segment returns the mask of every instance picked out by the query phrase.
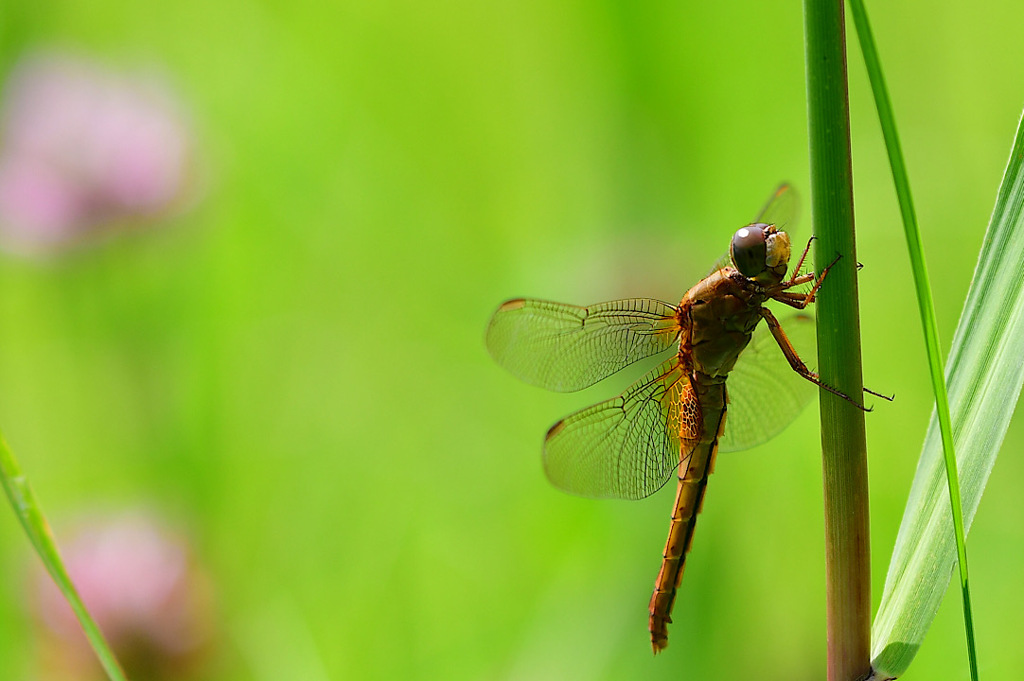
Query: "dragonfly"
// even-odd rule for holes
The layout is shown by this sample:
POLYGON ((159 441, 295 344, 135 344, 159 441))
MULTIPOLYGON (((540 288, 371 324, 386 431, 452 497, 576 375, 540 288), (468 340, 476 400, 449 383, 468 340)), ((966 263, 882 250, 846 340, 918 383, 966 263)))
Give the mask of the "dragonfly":
POLYGON ((582 390, 640 360, 674 350, 671 356, 616 397, 575 412, 554 424, 546 433, 543 449, 544 470, 551 483, 568 493, 595 498, 641 499, 654 494, 676 474, 677 489, 668 536, 649 608, 649 633, 655 654, 668 646, 668 625, 716 453, 750 448, 775 436, 801 412, 820 387, 866 409, 859 403, 826 384, 802 360, 796 348, 814 348, 815 324, 807 310, 835 260, 819 274, 801 273, 813 236, 787 278, 792 245, 784 228, 795 212, 796 196, 788 184, 777 188, 755 220, 733 233, 728 252, 710 274, 690 289, 678 304, 637 297, 581 307, 525 297, 507 300, 493 314, 486 333, 486 346, 497 363, 523 381, 560 393, 582 390), (783 326, 766 304, 770 299, 796 310, 783 326))

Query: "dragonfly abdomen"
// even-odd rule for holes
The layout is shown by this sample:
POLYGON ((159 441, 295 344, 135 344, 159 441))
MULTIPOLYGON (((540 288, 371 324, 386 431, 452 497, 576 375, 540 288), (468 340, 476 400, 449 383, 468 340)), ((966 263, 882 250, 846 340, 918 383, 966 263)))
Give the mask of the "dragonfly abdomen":
POLYGON ((681 444, 677 494, 662 563, 651 600, 649 626, 653 651, 657 653, 668 645, 667 629, 677 589, 681 582, 686 557, 692 543, 697 515, 701 509, 708 477, 713 470, 714 459, 725 418, 725 383, 695 372, 685 391, 694 391, 697 395, 683 395, 680 401, 679 427, 681 444))

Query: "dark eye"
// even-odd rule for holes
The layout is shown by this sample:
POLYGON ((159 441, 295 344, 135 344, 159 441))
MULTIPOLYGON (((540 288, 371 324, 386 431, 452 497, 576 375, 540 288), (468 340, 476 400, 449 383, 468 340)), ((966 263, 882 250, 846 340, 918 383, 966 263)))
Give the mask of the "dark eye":
POLYGON ((746 277, 753 277, 765 270, 767 254, 765 236, 762 224, 756 223, 740 229, 735 233, 731 243, 730 252, 735 267, 746 277))

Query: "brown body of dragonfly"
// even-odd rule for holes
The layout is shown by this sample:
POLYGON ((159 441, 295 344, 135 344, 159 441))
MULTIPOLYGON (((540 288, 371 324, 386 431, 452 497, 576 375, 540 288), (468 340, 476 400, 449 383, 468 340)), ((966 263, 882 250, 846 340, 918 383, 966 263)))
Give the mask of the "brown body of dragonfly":
POLYGON ((728 400, 725 381, 763 316, 763 304, 770 295, 769 291, 745 277, 732 267, 714 272, 688 291, 678 306, 679 340, 679 360, 688 380, 678 406, 680 453, 677 494, 662 563, 650 603, 649 628, 653 647, 656 653, 668 645, 667 626, 677 590, 681 581, 685 560, 693 538, 697 515, 701 508, 709 474, 713 471, 719 440, 724 430, 728 400))
MULTIPOLYGON (((791 252, 789 237, 767 218, 789 212, 782 207, 793 196, 785 185, 774 194, 758 220, 737 231, 730 246, 730 264, 717 269, 688 291, 678 306, 651 299, 627 299, 583 307, 523 298, 507 301, 494 313, 485 338, 489 351, 500 364, 525 381, 556 391, 578 391, 641 359, 674 349, 674 355, 618 396, 572 414, 550 428, 544 442, 544 468, 551 482, 565 491, 589 497, 639 499, 655 493, 676 474, 678 486, 668 538, 649 610, 649 628, 655 653, 668 645, 667 627, 716 451, 748 448, 777 434, 813 397, 813 383, 831 391, 804 364, 777 320, 764 304, 770 299, 800 310, 810 304, 825 275, 799 274, 810 244, 786 279, 791 252), (726 405, 736 416, 726 428, 726 405), (807 292, 790 290, 806 283, 807 292)), ((786 322, 792 335, 814 338, 813 320, 799 314, 786 322)))

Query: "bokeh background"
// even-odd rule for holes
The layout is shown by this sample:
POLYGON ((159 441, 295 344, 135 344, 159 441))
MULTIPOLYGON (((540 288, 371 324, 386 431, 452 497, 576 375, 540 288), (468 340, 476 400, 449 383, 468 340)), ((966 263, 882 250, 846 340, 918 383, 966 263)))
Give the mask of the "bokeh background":
MULTIPOLYGON (((640 370, 575 395, 553 395, 519 383, 490 362, 482 342, 488 315, 503 298, 526 295, 586 304, 625 295, 679 300, 782 179, 808 193, 802 17, 798 3, 469 2, 26 2, 0 6, 0 95, 10 102, 13 76, 42 53, 105 79, 103 102, 124 79, 157 90, 183 135, 167 201, 144 209, 86 195, 94 210, 71 221, 75 237, 9 246, 0 257, 0 422, 65 547, 141 514, 158 527, 154 563, 117 557, 118 541, 104 543, 111 566, 185 564, 152 607, 157 621, 194 622, 198 649, 175 679, 822 679, 825 644, 820 462, 815 409, 767 445, 719 459, 676 606, 669 650, 653 659, 646 632, 646 609, 667 529, 672 490, 644 502, 599 502, 569 497, 548 485, 540 467, 541 436, 555 419, 623 388, 640 370), (189 590, 190 615, 167 614, 182 598, 175 589, 189 590)), ((875 6, 874 21, 914 186, 945 346, 952 336, 1024 99, 1024 63, 1013 27, 1024 21, 1021 3, 1000 0, 975 13, 954 2, 875 6)), ((859 53, 850 52, 865 382, 898 398, 869 414, 874 602, 878 597, 930 410, 930 394, 912 285, 885 156, 859 53)), ((1022 428, 1014 422, 974 524, 969 548, 983 677, 1019 679, 1024 543, 1022 428)), ((11 513, 0 526, 0 676, 40 679, 57 646, 36 592, 36 560, 11 513)), ((958 595, 952 591, 906 679, 968 678, 958 595)), ((93 576, 131 583, 132 571, 110 569, 93 576)), ((60 144, 86 143, 85 127, 60 144)), ((806 210, 794 239, 810 234, 806 210)), ((18 146, 8 126, 0 150, 18 146)), ((64 182, 93 181, 74 172, 64 182)))

